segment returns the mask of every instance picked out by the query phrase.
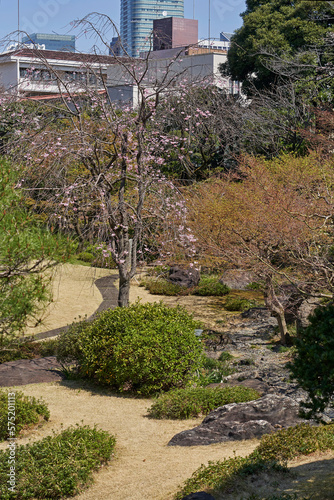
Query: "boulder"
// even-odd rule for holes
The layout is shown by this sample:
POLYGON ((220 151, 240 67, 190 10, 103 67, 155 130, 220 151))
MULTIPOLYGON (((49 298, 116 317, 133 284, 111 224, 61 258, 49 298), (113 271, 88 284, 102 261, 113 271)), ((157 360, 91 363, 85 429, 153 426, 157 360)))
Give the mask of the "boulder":
POLYGON ((225 441, 240 440, 259 438, 264 434, 268 434, 283 428, 294 426, 304 421, 298 416, 299 410, 299 403, 290 397, 268 394, 257 400, 243 403, 234 403, 222 406, 210 412, 200 425, 190 430, 183 431, 175 435, 168 443, 169 446, 189 446, 208 445, 225 441))
POLYGON ((200 280, 200 274, 198 270, 193 267, 185 268, 181 268, 177 266, 173 266, 170 268, 168 280, 169 281, 174 284, 185 287, 190 288, 197 286, 200 280))
POLYGON ((256 281, 257 279, 256 275, 250 271, 239 269, 229 269, 224 272, 223 275, 219 281, 223 284, 227 285, 229 288, 237 290, 245 290, 251 283, 256 281))
POLYGON ((196 493, 192 493, 182 498, 182 500, 215 500, 215 498, 211 495, 205 492, 194 492, 196 493))
POLYGON ((297 327, 300 328, 305 328, 309 325, 309 321, 308 318, 320 304, 321 300, 318 298, 314 298, 310 297, 310 298, 304 300, 301 304, 297 312, 297 327))

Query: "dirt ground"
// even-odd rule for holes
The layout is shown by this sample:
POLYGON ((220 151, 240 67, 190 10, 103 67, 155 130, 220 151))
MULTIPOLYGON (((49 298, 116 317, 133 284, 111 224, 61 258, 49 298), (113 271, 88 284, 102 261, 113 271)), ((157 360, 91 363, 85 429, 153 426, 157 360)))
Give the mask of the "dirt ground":
MULTIPOLYGON (((38 440, 45 436, 75 423, 95 425, 116 435, 117 443, 115 457, 110 464, 95 475, 95 484, 75 498, 79 500, 171 500, 180 485, 202 464, 236 455, 246 456, 257 446, 258 440, 234 442, 198 447, 166 447, 173 434, 200 424, 201 419, 184 421, 152 420, 145 416, 151 400, 126 398, 92 390, 77 382, 68 381, 48 384, 34 384, 18 387, 27 395, 43 398, 48 404, 51 414, 51 420, 41 428, 36 429, 27 437, 18 439, 17 444, 38 440)), ((291 463, 292 469, 296 474, 288 477, 282 476, 253 478, 247 482, 238 484, 238 493, 231 491, 216 500, 241 499, 253 492, 266 496, 274 492, 287 492, 300 491, 316 500, 334 500, 334 453, 316 455, 291 463)), ((92 281, 102 276, 108 275, 111 271, 79 266, 67 265, 57 272, 54 288, 54 301, 48 308, 44 317, 44 324, 34 333, 66 325, 80 316, 91 315, 103 298, 92 281)), ((200 297, 169 297, 151 296, 144 288, 134 285, 131 290, 131 302, 139 299, 152 302, 161 299, 172 304, 181 303, 194 312, 205 316, 208 323, 213 325, 223 318, 212 300, 200 297)), ((5 449, 7 444, 2 442, 0 449, 5 449)))

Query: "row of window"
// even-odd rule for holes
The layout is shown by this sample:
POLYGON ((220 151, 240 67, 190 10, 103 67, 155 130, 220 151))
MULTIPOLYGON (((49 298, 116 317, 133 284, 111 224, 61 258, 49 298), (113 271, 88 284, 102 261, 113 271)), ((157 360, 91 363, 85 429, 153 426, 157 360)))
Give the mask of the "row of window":
MULTIPOLYGON (((79 71, 66 71, 59 74, 60 79, 63 78, 67 82, 82 82, 86 84, 92 84, 101 83, 101 78, 91 73, 79 71)), ((41 69, 20 68, 20 78, 28 79, 32 81, 57 81, 57 76, 49 70, 41 69)))

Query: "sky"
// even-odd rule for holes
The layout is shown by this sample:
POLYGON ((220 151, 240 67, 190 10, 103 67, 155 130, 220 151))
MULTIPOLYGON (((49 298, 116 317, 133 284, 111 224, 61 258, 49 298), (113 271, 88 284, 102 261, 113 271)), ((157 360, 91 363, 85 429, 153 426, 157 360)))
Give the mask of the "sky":
MULTIPOLYGON (((0 41, 18 29, 18 9, 20 30, 30 33, 40 33, 77 34, 71 25, 74 20, 80 19, 93 11, 108 15, 119 28, 120 8, 120 0, 67 0, 0 0, 0 41)), ((199 19, 199 38, 203 39, 208 37, 209 25, 211 38, 219 38, 220 31, 232 32, 242 25, 242 19, 240 15, 245 9, 245 0, 185 0, 185 17, 199 19), (209 9, 210 11, 210 24, 209 21, 209 9)), ((76 49, 82 52, 89 52, 96 41, 84 34, 76 40, 76 49)), ((114 35, 111 31, 108 35, 110 39, 114 35)), ((5 47, 1 45, 0 52, 5 47)), ((13 39, 14 35, 9 38, 13 39)))

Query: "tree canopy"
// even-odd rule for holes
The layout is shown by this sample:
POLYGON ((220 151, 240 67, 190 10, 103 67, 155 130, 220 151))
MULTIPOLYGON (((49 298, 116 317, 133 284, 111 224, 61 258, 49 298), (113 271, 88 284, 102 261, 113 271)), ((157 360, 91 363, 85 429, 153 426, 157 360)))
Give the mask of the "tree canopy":
MULTIPOLYGON (((295 0, 246 0, 246 11, 241 15, 243 19, 243 26, 235 32, 231 40, 232 44, 228 54, 228 59, 223 71, 231 75, 233 79, 243 82, 243 88, 246 93, 251 93, 252 86, 258 89, 268 88, 277 80, 277 76, 268 63, 272 54, 286 58, 292 58, 302 51, 323 47, 326 33, 330 31, 334 17, 334 10, 330 2, 326 1, 295 0)), ((310 51, 306 57, 305 62, 312 62, 310 51)))

